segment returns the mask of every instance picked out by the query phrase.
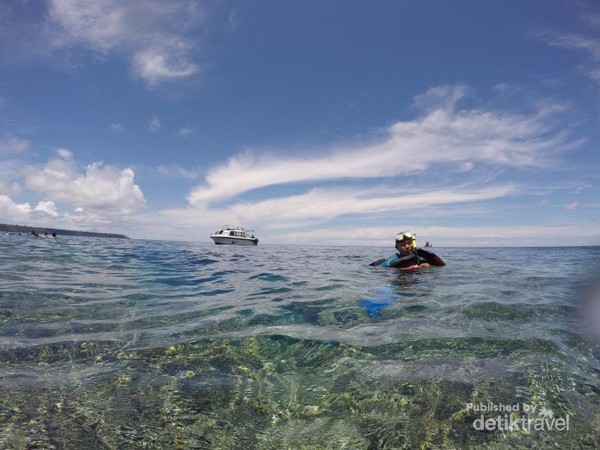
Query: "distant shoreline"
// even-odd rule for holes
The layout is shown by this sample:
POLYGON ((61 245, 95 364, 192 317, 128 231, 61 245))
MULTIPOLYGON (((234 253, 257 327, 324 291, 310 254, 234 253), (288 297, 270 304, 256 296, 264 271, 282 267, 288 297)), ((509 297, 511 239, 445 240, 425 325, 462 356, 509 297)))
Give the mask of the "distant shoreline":
POLYGON ((51 228, 37 227, 18 225, 0 224, 0 232, 19 233, 26 233, 33 231, 40 235, 45 232, 52 233, 56 233, 56 235, 69 236, 94 237, 107 238, 130 239, 129 237, 121 234, 107 233, 93 232, 70 230, 51 228))

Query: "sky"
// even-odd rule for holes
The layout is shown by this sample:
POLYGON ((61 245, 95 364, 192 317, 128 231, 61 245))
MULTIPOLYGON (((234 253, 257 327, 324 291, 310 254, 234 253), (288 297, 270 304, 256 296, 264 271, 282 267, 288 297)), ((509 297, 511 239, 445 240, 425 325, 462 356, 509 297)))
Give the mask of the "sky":
POLYGON ((600 2, 576 0, 400 0, 362 1, 241 0, 181 1, 145 0, 7 0, 0 3, 0 223, 126 234, 132 238, 210 242, 209 234, 226 225, 251 228, 264 244, 393 246, 394 235, 407 229, 417 234, 419 246, 428 240, 435 246, 548 246, 600 245, 600 2))

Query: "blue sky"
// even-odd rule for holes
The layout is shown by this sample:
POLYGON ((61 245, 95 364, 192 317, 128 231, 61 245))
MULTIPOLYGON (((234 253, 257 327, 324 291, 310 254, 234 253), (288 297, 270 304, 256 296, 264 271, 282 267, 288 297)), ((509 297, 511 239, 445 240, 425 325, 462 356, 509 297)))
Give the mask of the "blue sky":
POLYGON ((229 1, 8 0, 0 8, 0 222, 121 233, 136 238, 209 241, 209 234, 227 223, 253 229, 263 243, 357 245, 392 245, 395 233, 408 229, 437 246, 488 245, 599 245, 600 3, 593 1, 369 1, 337 0, 318 2, 283 0, 229 1))

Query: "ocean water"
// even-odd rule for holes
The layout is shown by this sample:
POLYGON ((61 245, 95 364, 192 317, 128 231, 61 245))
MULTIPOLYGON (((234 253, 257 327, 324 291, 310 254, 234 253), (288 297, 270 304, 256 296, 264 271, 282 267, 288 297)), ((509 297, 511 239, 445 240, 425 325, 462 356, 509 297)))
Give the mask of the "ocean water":
POLYGON ((600 274, 600 247, 552 248, 432 248, 448 266, 414 273, 369 267, 367 263, 390 254, 393 248, 296 246, 231 247, 206 243, 74 238, 45 239, 0 234, 0 449, 325 449, 598 448, 600 444, 600 342, 595 284, 600 274))

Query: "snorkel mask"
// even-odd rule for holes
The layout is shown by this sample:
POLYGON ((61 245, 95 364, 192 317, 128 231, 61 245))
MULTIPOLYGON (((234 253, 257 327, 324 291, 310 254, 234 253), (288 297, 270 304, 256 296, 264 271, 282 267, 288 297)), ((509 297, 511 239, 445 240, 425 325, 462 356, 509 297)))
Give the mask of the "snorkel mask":
POLYGON ((416 234, 407 231, 399 233, 396 237, 395 240, 396 243, 411 239, 412 243, 413 249, 416 249, 417 246, 416 241, 416 234))

